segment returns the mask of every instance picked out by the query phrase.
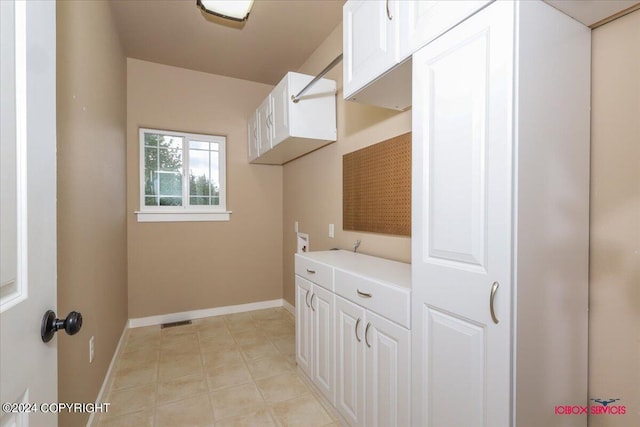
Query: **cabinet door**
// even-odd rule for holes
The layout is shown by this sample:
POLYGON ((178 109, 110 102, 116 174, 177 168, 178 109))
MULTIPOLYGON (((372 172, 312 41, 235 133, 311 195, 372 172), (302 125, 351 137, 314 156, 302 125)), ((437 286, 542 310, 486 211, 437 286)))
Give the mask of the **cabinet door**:
POLYGON ((249 118, 247 128, 248 150, 248 156, 249 162, 257 158, 259 152, 258 129, 257 112, 254 112, 249 118))
POLYGON ((510 424, 511 244, 512 168, 513 2, 495 2, 420 50, 413 57, 413 165, 412 296, 413 424, 433 426, 506 426, 510 424), (495 283, 500 284, 492 299, 496 322, 491 317, 490 300, 495 283))
POLYGON ((296 312, 296 361, 299 366, 311 379, 313 362, 313 341, 312 337, 313 331, 313 318, 310 306, 310 300, 312 293, 312 283, 296 275, 295 280, 296 312))
POLYGON ((365 313, 364 309, 340 297, 335 297, 336 305, 335 309, 336 317, 336 365, 337 369, 336 376, 336 408, 351 426, 365 426, 365 378, 364 341, 365 313))
POLYGON ((335 368, 334 335, 335 331, 334 324, 335 317, 334 310, 334 294, 314 284, 313 291, 313 295, 310 301, 311 308, 313 312, 313 374, 312 379, 314 383, 330 402, 335 403, 335 368))
POLYGON ((271 117, 271 97, 268 95, 258 108, 257 112, 259 149, 259 156, 271 149, 272 134, 271 117))
POLYGON ((366 426, 371 427, 402 427, 410 425, 410 386, 411 382, 410 371, 410 335, 409 330, 368 311, 366 312, 365 342, 367 347, 365 356, 366 362, 366 426))
POLYGON ((440 35, 456 25, 492 0, 421 0, 419 1, 402 1, 399 6, 400 26, 402 30, 399 34, 400 57, 405 58, 440 35))
POLYGON ((272 148, 290 136, 289 123, 289 103, 291 102, 289 92, 289 75, 286 75, 273 90, 270 95, 271 101, 271 116, 272 138, 272 148))
POLYGON ((344 98, 346 99, 391 68, 397 63, 397 42, 398 2, 394 0, 350 0, 343 6, 343 20, 344 24, 343 35, 344 69, 344 98))

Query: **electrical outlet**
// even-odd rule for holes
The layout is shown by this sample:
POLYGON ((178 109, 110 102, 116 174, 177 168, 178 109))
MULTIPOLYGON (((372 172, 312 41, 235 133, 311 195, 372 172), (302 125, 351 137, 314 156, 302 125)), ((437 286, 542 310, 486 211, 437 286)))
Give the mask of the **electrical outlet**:
POLYGON ((329 229, 328 234, 329 238, 334 238, 334 224, 329 224, 329 229))
POLYGON ((92 363, 94 359, 94 336, 91 336, 90 340, 89 341, 89 362, 92 363))
POLYGON ((295 221, 294 226, 294 232, 297 233, 298 233, 299 229, 299 225, 298 221, 295 221))

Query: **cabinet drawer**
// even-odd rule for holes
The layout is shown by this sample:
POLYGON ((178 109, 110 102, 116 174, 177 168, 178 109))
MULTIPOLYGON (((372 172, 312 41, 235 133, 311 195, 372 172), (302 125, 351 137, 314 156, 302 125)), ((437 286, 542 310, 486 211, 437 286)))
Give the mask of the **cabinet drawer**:
POLYGON ((407 328, 410 328, 410 290, 404 288, 380 283, 336 268, 335 273, 335 293, 360 305, 374 312, 407 328))
POLYGON ((304 278, 333 292, 333 281, 332 268, 326 265, 297 255, 295 257, 295 274, 304 278))

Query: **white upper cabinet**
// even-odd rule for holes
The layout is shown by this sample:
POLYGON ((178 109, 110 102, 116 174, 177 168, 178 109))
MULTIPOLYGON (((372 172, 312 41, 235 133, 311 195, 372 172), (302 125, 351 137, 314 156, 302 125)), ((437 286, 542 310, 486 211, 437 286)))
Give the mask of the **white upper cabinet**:
POLYGON ((398 58, 397 1, 379 0, 351 0, 344 5, 343 18, 344 88, 344 98, 349 98, 358 90, 395 65, 398 58))
POLYGON ((272 147, 275 146, 285 140, 290 134, 289 105, 291 101, 289 92, 289 78, 284 78, 272 91, 269 97, 271 104, 271 107, 272 147))
POLYGON ((343 22, 344 86, 343 95, 346 100, 398 110, 406 110, 412 104, 412 87, 411 83, 412 63, 411 55, 417 50, 487 5, 492 0, 433 0, 348 0, 343 7, 343 22))
POLYGON ((272 145, 272 134, 273 136, 271 121, 271 110, 270 106, 271 100, 271 94, 266 98, 265 98, 258 108, 256 114, 258 125, 258 139, 257 143, 258 149, 258 155, 260 156, 269 151, 272 145))
POLYGON ((258 157, 259 153, 259 147, 258 140, 259 142, 258 131, 258 116, 256 111, 249 117, 247 126, 248 140, 248 155, 249 161, 253 161, 258 157))
MULTIPOLYGON (((252 134, 248 134, 249 154, 249 159, 251 163, 280 165, 337 140, 336 113, 336 82, 328 79, 320 79, 303 95, 299 98, 299 102, 293 102, 292 96, 296 95, 315 77, 289 71, 258 108, 257 112, 258 132, 258 157, 251 157, 252 134)), ((253 119, 253 114, 249 119, 249 124, 253 119)))
POLYGON ((411 105, 411 62, 398 65, 401 59, 399 52, 399 10, 401 2, 394 0, 348 0, 343 7, 343 76, 344 86, 343 91, 344 99, 399 110, 403 110, 411 105), (385 75, 384 80, 379 77, 385 75))

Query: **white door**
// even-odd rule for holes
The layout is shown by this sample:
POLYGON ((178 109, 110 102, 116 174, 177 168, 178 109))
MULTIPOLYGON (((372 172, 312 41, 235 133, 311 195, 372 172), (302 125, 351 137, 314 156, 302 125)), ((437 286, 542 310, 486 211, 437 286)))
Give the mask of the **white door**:
POLYGON ((273 90, 270 95, 271 101, 272 122, 271 125, 273 129, 272 134, 272 147, 283 141, 285 139, 290 135, 289 126, 289 103, 291 102, 289 92, 289 76, 287 74, 273 90))
POLYGON ((365 357, 364 350, 365 310, 361 307, 354 304, 336 295, 335 299, 336 325, 336 364, 337 368, 336 377, 336 408, 351 426, 365 426, 365 357))
POLYGON ((366 360, 366 427, 401 427, 410 426, 410 386, 411 382, 410 367, 410 335, 409 330, 367 311, 367 324, 365 328, 366 360))
POLYGON ((412 319, 413 331, 413 424, 432 427, 499 427, 510 425, 511 317, 511 212, 512 170, 511 166, 512 102, 513 3, 496 2, 423 48, 413 56, 413 206, 412 263, 413 285, 412 319), (493 306, 497 324, 491 317, 490 300, 494 282, 499 287, 493 296, 493 306))
POLYGON ((314 383, 330 402, 335 402, 335 380, 334 323, 335 318, 334 309, 334 294, 314 284, 313 293, 310 303, 313 314, 313 375, 312 379, 314 383))
MULTIPOLYGON (((57 361, 56 338, 45 345, 40 337, 40 322, 46 310, 55 309, 56 301, 56 80, 56 29, 55 2, 0 1, 1 77, 0 96, 1 100, 0 231, 0 401, 8 404, 57 402, 57 361)), ((8 405, 0 414, 0 426, 57 426, 57 415, 39 411, 40 406, 19 407, 8 405)))
POLYGON ((310 299, 312 295, 312 283, 296 275, 295 280, 296 312, 296 360, 299 367, 311 378, 312 367, 313 347, 312 333, 313 321, 312 312, 310 306, 310 299))
POLYGON ((374 79, 393 67, 397 61, 397 17, 398 2, 394 0, 351 0, 344 4, 343 15, 344 27, 343 31, 344 73, 344 97, 348 98, 356 91, 364 87, 374 79))
POLYGON ((259 149, 258 151, 260 156, 271 149, 272 134, 271 117, 271 113, 270 94, 264 100, 258 108, 257 112, 259 149))

